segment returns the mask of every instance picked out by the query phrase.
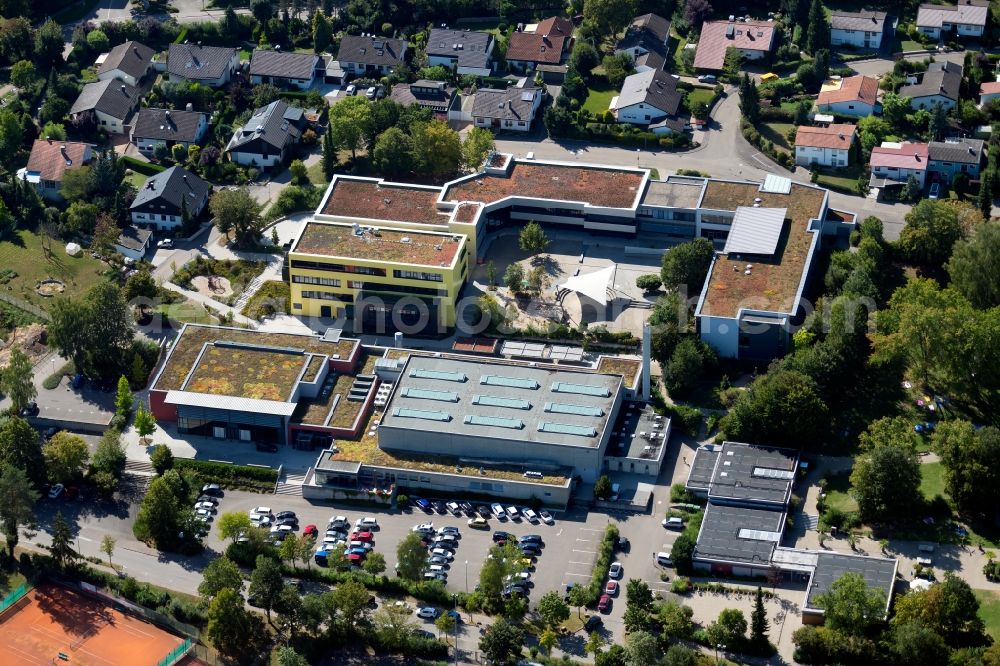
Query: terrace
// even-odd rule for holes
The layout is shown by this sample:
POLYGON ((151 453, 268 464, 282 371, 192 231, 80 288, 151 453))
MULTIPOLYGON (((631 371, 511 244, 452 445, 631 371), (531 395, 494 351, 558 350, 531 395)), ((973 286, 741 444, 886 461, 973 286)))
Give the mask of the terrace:
MULTIPOLYGON (((355 374, 340 374, 336 379, 333 388, 325 399, 309 399, 300 401, 291 421, 307 425, 326 426, 341 428, 351 428, 365 403, 346 400, 355 378, 355 374)), ((372 374, 378 357, 363 351, 359 361, 360 366, 357 374, 372 374)))
POLYGON ((317 337, 280 333, 266 333, 249 330, 189 324, 183 329, 182 333, 174 342, 169 355, 152 389, 163 391, 180 390, 206 343, 221 341, 237 342, 252 345, 264 345, 274 347, 292 347, 316 354, 333 356, 338 355, 343 359, 349 359, 359 341, 352 339, 342 339, 336 342, 325 341, 317 337))
POLYGON ((190 392, 246 398, 280 401, 288 401, 309 358, 303 354, 272 350, 218 347, 210 344, 199 360, 183 390, 190 392))
POLYGON ((464 236, 455 241, 450 235, 383 229, 356 234, 350 225, 309 221, 291 252, 360 260, 390 262, 432 266, 451 265, 464 244, 464 236))
MULTIPOLYGON (((519 466, 499 465, 483 466, 466 464, 462 465, 458 459, 424 454, 410 455, 395 451, 391 452, 379 448, 377 433, 373 428, 382 417, 378 412, 373 412, 361 437, 356 440, 337 439, 336 443, 337 451, 330 460, 346 462, 358 462, 368 465, 388 467, 510 481, 525 481, 523 474, 526 469, 519 466)), ((565 485, 572 470, 561 470, 560 474, 545 472, 541 478, 532 478, 530 482, 560 486, 565 485)))
POLYGON ((446 201, 473 201, 488 204, 509 197, 515 196, 538 199, 585 202, 593 206, 613 208, 630 208, 635 206, 640 195, 646 171, 628 170, 584 166, 515 162, 508 177, 482 174, 447 185, 442 197, 446 201))
POLYGON ((789 194, 762 192, 757 184, 719 181, 709 181, 701 204, 704 209, 733 211, 739 206, 753 206, 756 198, 761 198, 760 206, 764 208, 786 208, 786 217, 791 223, 784 226, 774 255, 769 257, 754 256, 752 261, 723 254, 718 255, 710 276, 701 313, 708 316, 735 317, 741 307, 774 312, 794 312, 797 306, 795 298, 806 267, 814 234, 808 230, 809 220, 820 216, 826 194, 823 190, 793 183, 789 194), (753 268, 750 275, 745 274, 744 265, 752 262, 753 268))
POLYGON ((417 187, 394 183, 390 184, 366 179, 362 180, 338 177, 335 181, 321 214, 361 219, 398 221, 440 226, 445 226, 448 221, 448 216, 439 212, 436 207, 439 189, 417 187))

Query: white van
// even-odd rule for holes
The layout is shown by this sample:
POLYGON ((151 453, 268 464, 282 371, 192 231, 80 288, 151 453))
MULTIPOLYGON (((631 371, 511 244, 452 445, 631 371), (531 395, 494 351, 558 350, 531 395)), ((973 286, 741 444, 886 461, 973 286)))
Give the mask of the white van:
POLYGON ((506 517, 506 513, 503 507, 499 503, 495 503, 491 505, 491 510, 493 514, 498 520, 502 520, 506 517))
POLYGON ((672 566, 672 561, 669 553, 663 552, 658 552, 656 555, 656 561, 659 566, 672 566))
POLYGON ((506 508, 506 512, 512 520, 516 520, 520 518, 520 514, 518 508, 512 505, 506 508))

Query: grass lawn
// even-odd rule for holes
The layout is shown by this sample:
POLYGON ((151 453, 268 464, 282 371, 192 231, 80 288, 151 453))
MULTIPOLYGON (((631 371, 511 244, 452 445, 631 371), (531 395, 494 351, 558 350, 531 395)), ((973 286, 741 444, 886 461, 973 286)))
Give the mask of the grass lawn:
POLYGON ((285 313, 289 310, 290 294, 290 288, 288 283, 281 281, 266 281, 248 301, 240 313, 255 320, 275 312, 285 313))
POLYGON ((594 76, 588 88, 588 95, 582 107, 592 114, 601 114, 608 110, 611 100, 618 92, 608 82, 606 78, 594 76))
POLYGON ((46 309, 52 300, 36 293, 36 285, 42 280, 54 278, 65 283, 65 296, 78 297, 90 287, 100 281, 107 268, 106 264, 94 258, 86 251, 76 258, 65 254, 65 243, 55 239, 51 243, 51 254, 45 253, 41 236, 29 230, 20 230, 11 239, 0 242, 0 267, 13 271, 18 275, 6 282, 7 294, 46 309))
POLYGON ((181 323, 195 323, 217 325, 219 322, 218 318, 208 312, 204 306, 194 301, 188 300, 177 303, 163 304, 157 308, 157 312, 166 316, 171 319, 181 323))
POLYGON ((995 640, 1000 638, 1000 593, 990 590, 981 590, 977 589, 973 591, 980 604, 978 615, 984 621, 986 632, 995 640))
POLYGON ((675 45, 673 48, 673 60, 675 71, 679 74, 689 74, 689 72, 684 65, 681 56, 687 43, 686 39, 678 37, 671 37, 671 44, 675 45))
POLYGON ((945 482, 943 476, 943 467, 941 462, 934 462, 932 463, 925 463, 920 466, 922 479, 920 487, 921 493, 927 501, 932 501, 937 495, 946 496, 945 487, 945 482))
POLYGON ((322 161, 320 161, 307 167, 307 174, 310 181, 316 186, 325 187, 329 182, 325 177, 322 161))
POLYGON ((792 123, 784 123, 772 122, 770 123, 761 123, 758 128, 762 136, 773 143, 776 148, 791 152, 791 146, 788 141, 786 135, 794 126, 792 123))
POLYGON ((856 188, 858 177, 862 174, 864 170, 862 166, 857 164, 844 168, 827 170, 818 168, 814 170, 817 174, 817 184, 824 187, 845 192, 852 194, 856 194, 856 188))
POLYGON ((845 513, 857 512, 858 508, 857 502, 850 494, 850 472, 846 471, 841 473, 828 477, 826 492, 826 503, 829 508, 837 509, 845 513))
POLYGON ((131 184, 140 190, 143 185, 148 178, 148 176, 133 171, 125 177, 125 181, 131 184))
POLYGON ((699 102, 703 102, 707 105, 711 103, 714 93, 712 89, 697 87, 688 92, 688 107, 692 108, 699 102))

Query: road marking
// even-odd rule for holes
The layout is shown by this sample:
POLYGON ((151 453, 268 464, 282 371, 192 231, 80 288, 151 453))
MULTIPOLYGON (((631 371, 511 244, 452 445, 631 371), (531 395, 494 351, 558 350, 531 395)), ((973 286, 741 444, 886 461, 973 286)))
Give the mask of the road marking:
POLYGON ((590 532, 601 533, 605 531, 601 529, 589 528, 580 527, 580 531, 586 531, 590 532))
POLYGON ((757 156, 761 154, 759 153, 755 153, 752 157, 755 161, 762 165, 765 169, 769 169, 771 167, 757 156))
POLYGON ((582 577, 589 578, 593 575, 591 574, 578 573, 570 572, 566 572, 565 575, 570 576, 577 576, 582 577))
POLYGON ((83 541, 90 542, 91 542, 94 540, 83 536, 79 536, 78 538, 83 541))
POLYGON ((584 565, 588 566, 592 564, 591 562, 567 561, 568 564, 573 564, 584 565))
POLYGON ((572 553, 573 552, 585 553, 592 554, 596 554, 596 551, 588 550, 583 550, 573 549, 572 553))
POLYGON ((589 543, 593 541, 592 540, 586 539, 577 538, 576 541, 581 542, 585 542, 589 543))

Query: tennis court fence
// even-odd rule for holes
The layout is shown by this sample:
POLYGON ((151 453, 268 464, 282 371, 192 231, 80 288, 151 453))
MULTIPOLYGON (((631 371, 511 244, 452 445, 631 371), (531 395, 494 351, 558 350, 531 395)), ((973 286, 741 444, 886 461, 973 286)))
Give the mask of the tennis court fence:
POLYGON ((18 604, 21 600, 25 598, 28 592, 32 589, 31 585, 25 582, 20 585, 5 596, 0 602, 0 621, 2 621, 2 615, 11 608, 18 604))
POLYGON ((172 666, 185 656, 191 649, 193 645, 192 641, 189 639, 185 639, 182 643, 173 649, 162 659, 157 664, 157 666, 172 666))

